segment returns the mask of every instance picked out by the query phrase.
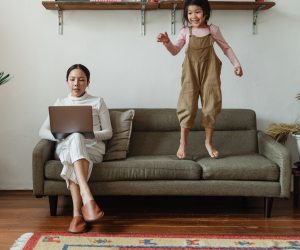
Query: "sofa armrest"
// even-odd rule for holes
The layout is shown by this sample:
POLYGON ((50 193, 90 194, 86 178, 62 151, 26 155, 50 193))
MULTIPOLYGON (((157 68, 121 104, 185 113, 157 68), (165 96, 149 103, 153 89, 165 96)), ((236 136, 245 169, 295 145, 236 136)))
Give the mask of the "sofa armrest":
POLYGON ((33 150, 32 161, 32 166, 33 188, 33 193, 36 195, 43 195, 44 193, 44 171, 45 163, 49 160, 54 158, 54 154, 55 142, 53 141, 48 140, 44 139, 41 139, 36 145, 33 150))
POLYGON ((289 197, 290 195, 291 177, 291 156, 287 148, 273 139, 273 138, 261 131, 259 131, 258 134, 258 141, 259 153, 263 155, 270 160, 274 162, 279 166, 280 170, 279 183, 280 181, 281 190, 280 197, 289 197))

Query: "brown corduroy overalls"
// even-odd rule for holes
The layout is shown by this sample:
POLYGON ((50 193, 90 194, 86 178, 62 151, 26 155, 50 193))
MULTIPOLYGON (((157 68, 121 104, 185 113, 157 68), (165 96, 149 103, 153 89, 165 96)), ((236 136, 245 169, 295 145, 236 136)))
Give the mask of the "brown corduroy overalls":
POLYGON ((177 107, 177 113, 181 128, 192 128, 198 108, 198 100, 200 95, 202 105, 201 124, 204 128, 214 128, 216 116, 221 110, 222 97, 221 94, 221 84, 220 77, 222 64, 220 60, 217 56, 213 47, 213 41, 211 34, 201 37, 192 36, 192 29, 191 26, 189 30, 190 36, 188 47, 186 51, 186 55, 182 67, 182 86, 177 107))

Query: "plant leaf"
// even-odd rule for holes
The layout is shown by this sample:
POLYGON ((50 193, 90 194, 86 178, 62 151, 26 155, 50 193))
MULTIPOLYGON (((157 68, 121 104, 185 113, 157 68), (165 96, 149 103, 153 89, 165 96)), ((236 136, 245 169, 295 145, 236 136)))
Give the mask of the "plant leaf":
POLYGON ((0 85, 2 85, 9 81, 11 79, 9 74, 5 75, 4 72, 1 72, 0 75, 0 85))

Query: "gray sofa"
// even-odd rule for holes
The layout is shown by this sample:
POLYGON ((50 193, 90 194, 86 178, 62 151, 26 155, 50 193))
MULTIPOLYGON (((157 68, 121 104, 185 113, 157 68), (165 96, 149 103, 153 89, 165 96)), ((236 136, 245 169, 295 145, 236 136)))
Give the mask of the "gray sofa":
MULTIPOLYGON (((215 129, 214 142, 220 153, 220 159, 210 159, 204 147, 204 132, 200 125, 200 112, 198 113, 195 124, 190 134, 189 140, 188 155, 186 159, 182 160, 177 159, 175 155, 178 147, 180 131, 175 109, 135 109, 135 114, 128 156, 125 160, 109 161, 95 164, 90 181, 90 186, 94 195, 101 196, 215 196, 264 197, 265 207, 264 216, 270 218, 273 198, 287 198, 290 194, 291 167, 290 156, 287 149, 262 132, 256 130, 256 115, 254 111, 245 109, 224 109, 217 118, 217 124, 215 129)), ((60 175, 62 164, 54 158, 55 143, 42 138, 35 147, 33 153, 33 191, 36 197, 49 196, 51 215, 56 215, 57 201, 59 195, 70 195, 60 175)))

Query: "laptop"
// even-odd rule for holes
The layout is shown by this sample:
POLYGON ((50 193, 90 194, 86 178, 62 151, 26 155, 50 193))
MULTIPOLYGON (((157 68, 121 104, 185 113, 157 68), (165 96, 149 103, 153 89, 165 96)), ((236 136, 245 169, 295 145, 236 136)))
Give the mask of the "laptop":
POLYGON ((69 135, 76 132, 83 134, 86 139, 94 139, 95 137, 93 130, 93 125, 92 106, 49 106, 48 109, 49 109, 50 127, 52 133, 55 138, 60 140, 65 138, 69 135))

